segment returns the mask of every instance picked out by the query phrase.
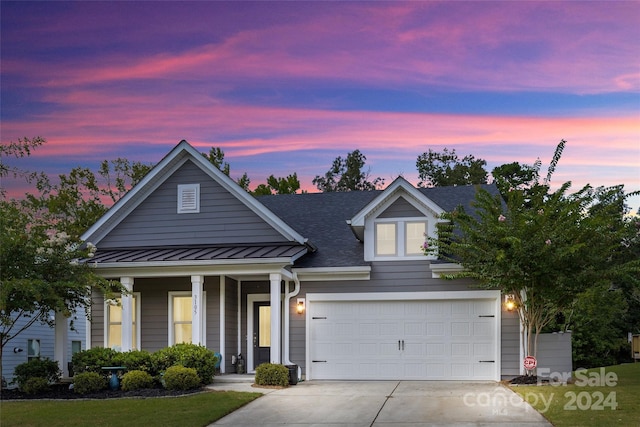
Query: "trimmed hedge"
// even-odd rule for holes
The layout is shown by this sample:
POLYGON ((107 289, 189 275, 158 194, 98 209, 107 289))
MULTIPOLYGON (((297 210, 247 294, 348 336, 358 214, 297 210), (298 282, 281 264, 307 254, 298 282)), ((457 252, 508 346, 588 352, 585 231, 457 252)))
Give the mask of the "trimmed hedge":
POLYGON ((108 374, 101 368, 109 366, 123 366, 128 371, 141 371, 146 372, 158 381, 168 368, 178 365, 195 369, 201 385, 206 385, 211 383, 214 375, 217 358, 214 352, 203 346, 183 343, 162 349, 152 353, 142 350, 134 350, 122 353, 109 348, 96 347, 73 354, 72 362, 75 373, 94 372, 107 378, 108 374))
POLYGON ((186 367, 179 365, 168 367, 163 377, 166 389, 171 390, 190 390, 199 387, 201 382, 199 377, 195 369, 186 367))
POLYGON ((107 381, 105 377, 95 372, 85 372, 74 375, 74 392, 81 394, 85 394, 99 391, 107 388, 107 381))
POLYGON ((74 373, 92 372, 100 374, 104 374, 102 367, 115 366, 120 366, 114 364, 116 357, 119 353, 111 348, 96 347, 73 354, 72 358, 72 364, 74 373))
POLYGON ((144 371, 138 370, 132 370, 124 374, 122 378, 121 385, 122 390, 128 391, 151 388, 154 386, 154 380, 150 374, 144 371))
POLYGON ((289 385, 289 369, 283 365, 279 364, 263 363, 256 368, 255 381, 257 385, 279 386, 286 387, 289 385))
POLYGON ((115 354, 112 360, 113 364, 111 365, 102 365, 105 366, 122 366, 126 367, 128 371, 138 370, 139 371, 143 371, 153 375, 153 370, 152 355, 148 351, 142 350, 133 350, 128 352, 118 353, 115 354))
POLYGON ((60 380, 61 372, 57 362, 47 358, 41 359, 34 358, 24 363, 17 365, 14 371, 14 378, 13 383, 17 383, 19 389, 22 389, 27 381, 32 378, 44 378, 49 383, 54 383, 60 380))
POLYGON ((200 384, 206 385, 211 383, 214 376, 217 359, 214 352, 200 345, 182 343, 156 351, 151 356, 153 368, 153 372, 160 373, 164 372, 172 366, 179 365, 189 368, 195 369, 199 378, 200 384))
POLYGON ((24 392, 31 395, 46 392, 50 387, 49 382, 47 378, 39 377, 31 377, 22 384, 19 389, 24 392))

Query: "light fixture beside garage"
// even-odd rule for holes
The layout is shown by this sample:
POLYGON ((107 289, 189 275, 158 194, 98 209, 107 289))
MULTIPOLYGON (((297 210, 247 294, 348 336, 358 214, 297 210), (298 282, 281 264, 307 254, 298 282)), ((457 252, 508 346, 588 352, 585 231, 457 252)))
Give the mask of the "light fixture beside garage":
POLYGON ((299 298, 297 299, 296 312, 299 314, 303 314, 305 310, 305 298, 299 298))
POLYGON ((505 294, 504 297, 505 299, 504 306, 507 311, 514 311, 517 307, 515 300, 515 296, 512 294, 505 294))

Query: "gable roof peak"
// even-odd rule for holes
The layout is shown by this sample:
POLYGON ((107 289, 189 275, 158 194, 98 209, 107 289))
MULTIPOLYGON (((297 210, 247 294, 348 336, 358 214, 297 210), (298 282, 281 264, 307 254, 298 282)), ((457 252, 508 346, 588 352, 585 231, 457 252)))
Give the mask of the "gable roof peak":
POLYGON ((198 167, 246 206, 290 241, 307 245, 311 244, 306 239, 267 208, 214 165, 193 146, 183 139, 166 155, 156 164, 142 180, 111 207, 108 212, 95 223, 80 237, 84 240, 97 243, 102 239, 137 207, 173 173, 186 162, 190 161, 198 167))

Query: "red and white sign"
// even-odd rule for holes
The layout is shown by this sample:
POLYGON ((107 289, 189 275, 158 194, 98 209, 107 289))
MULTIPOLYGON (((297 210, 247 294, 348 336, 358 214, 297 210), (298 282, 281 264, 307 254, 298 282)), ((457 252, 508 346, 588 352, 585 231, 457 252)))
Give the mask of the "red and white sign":
POLYGON ((527 370, 531 370, 535 369, 537 365, 537 361, 535 357, 531 356, 526 356, 524 359, 524 368, 527 370))

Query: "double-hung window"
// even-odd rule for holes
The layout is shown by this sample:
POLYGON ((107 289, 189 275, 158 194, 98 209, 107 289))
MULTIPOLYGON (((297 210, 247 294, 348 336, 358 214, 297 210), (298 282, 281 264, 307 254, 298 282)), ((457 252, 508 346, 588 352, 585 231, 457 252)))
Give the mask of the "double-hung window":
MULTIPOLYGON (((105 313, 105 346, 117 350, 121 350, 122 346, 122 314, 121 297, 107 301, 105 313)), ((139 327, 140 323, 139 319, 140 307, 140 293, 134 292, 132 296, 132 339, 131 348, 136 349, 140 349, 140 334, 139 327)))
MULTIPOLYGON (((181 343, 192 343, 192 297, 191 292, 169 292, 169 345, 181 343)), ((206 291, 203 295, 202 309, 203 315, 203 319, 206 319, 206 291)), ((203 336, 207 336, 203 324, 203 336)))
POLYGON ((375 222, 375 256, 379 258, 418 256, 422 255, 422 251, 421 247, 426 239, 425 235, 427 228, 427 221, 423 219, 380 219, 375 222))

